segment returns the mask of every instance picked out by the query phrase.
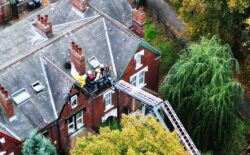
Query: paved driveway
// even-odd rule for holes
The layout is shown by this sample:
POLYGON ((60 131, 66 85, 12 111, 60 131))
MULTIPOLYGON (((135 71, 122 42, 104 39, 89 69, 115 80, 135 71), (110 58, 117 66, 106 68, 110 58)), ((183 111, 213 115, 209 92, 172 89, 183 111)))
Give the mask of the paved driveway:
POLYGON ((162 0, 147 0, 148 6, 149 7, 155 11, 160 17, 162 19, 166 20, 171 25, 180 33, 182 33, 183 32, 185 27, 181 19, 178 18, 178 15, 175 9, 172 8, 166 1, 162 0))

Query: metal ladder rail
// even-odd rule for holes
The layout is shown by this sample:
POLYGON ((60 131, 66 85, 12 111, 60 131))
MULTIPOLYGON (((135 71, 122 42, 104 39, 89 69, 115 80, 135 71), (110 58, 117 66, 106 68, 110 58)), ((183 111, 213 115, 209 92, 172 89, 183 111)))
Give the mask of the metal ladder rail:
POLYGON ((148 99, 152 101, 153 102, 158 103, 158 104, 162 102, 163 101, 159 98, 153 95, 149 94, 149 93, 144 91, 137 87, 135 87, 135 86, 128 83, 122 80, 118 81, 118 83, 119 85, 127 88, 134 92, 136 95, 143 96, 143 97, 148 99))
POLYGON ((157 110, 159 106, 163 109, 167 116, 179 135, 185 147, 190 153, 192 155, 200 155, 199 151, 198 150, 191 139, 174 111, 168 101, 163 102, 161 99, 150 94, 122 80, 119 80, 114 86, 119 90, 130 95, 135 98, 145 103, 154 107, 154 111, 152 111, 166 129, 167 127, 165 123, 160 115, 157 110))
POLYGON ((142 102, 146 102, 146 104, 150 104, 152 106, 156 105, 162 102, 162 100, 161 99, 154 96, 128 83, 122 80, 118 81, 115 85, 115 87, 121 91, 123 91, 127 93, 131 93, 131 96, 136 98, 139 99, 143 99, 142 102))
POLYGON ((192 155, 200 155, 200 153, 193 142, 189 135, 186 131, 184 127, 177 116, 172 107, 168 102, 169 101, 165 101, 162 106, 163 111, 164 110, 170 121, 176 130, 185 146, 192 155))

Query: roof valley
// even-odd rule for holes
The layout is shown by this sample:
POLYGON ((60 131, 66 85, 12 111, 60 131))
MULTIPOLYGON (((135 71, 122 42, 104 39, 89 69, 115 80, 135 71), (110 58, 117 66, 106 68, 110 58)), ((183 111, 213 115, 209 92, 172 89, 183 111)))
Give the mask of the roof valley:
POLYGON ((56 110, 54 101, 51 90, 47 75, 44 64, 45 59, 44 61, 42 56, 40 56, 40 60, 42 68, 42 69, 45 79, 49 94, 49 95, 51 102, 55 118, 57 119, 58 117, 56 110))

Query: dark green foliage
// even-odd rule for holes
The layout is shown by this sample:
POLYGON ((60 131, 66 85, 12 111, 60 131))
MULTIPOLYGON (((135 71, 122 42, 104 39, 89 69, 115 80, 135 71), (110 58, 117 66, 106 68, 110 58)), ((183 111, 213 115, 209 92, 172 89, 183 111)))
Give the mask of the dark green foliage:
POLYGON ((248 142, 246 135, 246 128, 247 128, 245 124, 242 120, 239 119, 237 125, 233 134, 227 144, 224 146, 222 151, 217 154, 228 155, 234 155, 239 154, 245 152, 244 150, 247 148, 247 140, 248 142))
POLYGON ((161 74, 167 73, 171 67, 175 62, 177 58, 177 54, 175 53, 176 49, 176 47, 173 42, 174 41, 170 41, 166 42, 160 41, 158 45, 158 47, 161 52, 161 58, 162 56, 161 60, 160 69, 161 74))
POLYGON ((23 145, 22 152, 23 155, 57 155, 56 150, 53 144, 43 136, 40 134, 36 134, 34 131, 26 140, 23 145))
POLYGON ((101 127, 109 127, 111 131, 112 130, 121 130, 121 126, 118 120, 110 120, 112 121, 108 120, 106 121, 103 123, 102 123, 101 127))
POLYGON ((162 33, 148 20, 146 20, 145 25, 145 37, 144 35, 145 40, 149 41, 147 42, 152 42, 153 40, 154 39, 161 35, 162 33))
POLYGON ((239 68, 237 62, 232 56, 232 53, 229 46, 220 44, 220 40, 216 37, 212 37, 211 39, 202 38, 199 42, 190 44, 186 52, 182 54, 176 64, 170 69, 169 73, 165 78, 161 85, 160 91, 164 96, 167 99, 172 103, 185 126, 196 144, 198 145, 199 149, 206 150, 216 150, 226 143, 234 133, 238 122, 238 118, 237 114, 239 105, 242 101, 243 91, 241 85, 232 79, 233 75, 233 67, 239 68))

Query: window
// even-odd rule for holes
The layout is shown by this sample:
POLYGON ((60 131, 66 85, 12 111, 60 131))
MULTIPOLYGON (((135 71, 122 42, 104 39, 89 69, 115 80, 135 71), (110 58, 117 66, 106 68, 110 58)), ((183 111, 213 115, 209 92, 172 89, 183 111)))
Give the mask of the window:
POLYGON ((148 67, 146 67, 140 71, 132 76, 131 75, 130 82, 131 84, 138 87, 142 88, 143 87, 146 85, 145 80, 145 72, 149 71, 148 70, 148 67))
POLYGON ((105 106, 105 110, 107 110, 111 108, 112 108, 113 104, 112 106, 112 91, 108 91, 108 92, 104 94, 104 100, 105 106))
POLYGON ((141 52, 136 53, 134 57, 136 64, 136 69, 135 67, 136 70, 143 66, 142 61, 142 55, 144 55, 144 50, 139 51, 141 52))
POLYGON ((136 68, 140 68, 142 66, 141 61, 141 55, 137 55, 135 58, 136 62, 136 68))
POLYGON ((69 118, 68 121, 68 134, 71 134, 75 132, 75 127, 74 116, 73 116, 69 118))
POLYGON ((69 118, 67 122, 68 122, 68 135, 71 135, 72 134, 84 126, 83 117, 83 112, 82 110, 80 111, 74 115, 69 118))
POLYGON ((31 85, 33 89, 36 93, 40 93, 39 92, 43 91, 44 87, 45 88, 40 82, 41 81, 37 81, 32 84, 31 85))
POLYGON ((100 66, 100 64, 97 58, 93 56, 94 57, 89 58, 88 61, 90 65, 94 68, 96 68, 100 66))
POLYGON ((71 105, 72 109, 76 107, 77 107, 78 104, 77 99, 77 95, 75 95, 71 97, 71 105))
POLYGON ((143 85, 145 81, 145 71, 143 71, 139 73, 139 85, 143 85))
POLYGON ((83 111, 81 111, 77 113, 76 116, 76 125, 77 129, 81 128, 84 124, 83 123, 83 111))
POLYGON ((133 76, 131 79, 131 84, 135 86, 137 85, 137 76, 133 76))
POLYGON ((22 88, 24 89, 22 89, 11 95, 12 98, 17 105, 22 103, 29 99, 31 96, 26 90, 27 89, 22 88))

